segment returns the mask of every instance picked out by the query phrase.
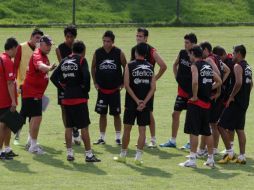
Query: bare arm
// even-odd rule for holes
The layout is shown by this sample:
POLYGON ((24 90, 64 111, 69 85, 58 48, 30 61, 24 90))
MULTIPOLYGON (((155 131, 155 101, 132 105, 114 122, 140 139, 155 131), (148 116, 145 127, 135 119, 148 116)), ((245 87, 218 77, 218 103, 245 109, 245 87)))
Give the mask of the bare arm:
POLYGON ((127 63, 127 61, 124 53, 121 51, 120 58, 122 67, 123 67, 124 70, 127 63))
POLYGON ((160 68, 158 73, 156 74, 155 79, 158 80, 163 74, 166 70, 167 68, 166 63, 164 61, 156 51, 155 50, 153 55, 154 59, 158 64, 160 68))
POLYGON ((39 63, 38 64, 38 69, 43 72, 46 73, 53 70, 57 67, 56 64, 51 65, 47 65, 41 62, 39 63))
POLYGON ((189 100, 193 101, 196 101, 198 98, 197 93, 198 95, 198 70, 196 66, 197 65, 193 65, 191 66, 192 78, 192 94, 193 94, 191 99, 189 100))
POLYGON ((11 110, 12 112, 16 111, 16 92, 15 94, 16 90, 15 81, 7 81, 8 91, 11 98, 12 103, 11 104, 11 110))
POLYGON ((145 106, 150 99, 151 99, 155 92, 156 88, 156 80, 154 75, 151 82, 151 87, 145 99, 144 100, 144 104, 145 106))
POLYGON ((217 90, 216 93, 211 99, 216 99, 220 96, 221 92, 221 88, 222 82, 221 78, 218 74, 214 72, 213 75, 213 79, 215 82, 213 85, 212 89, 216 89, 217 90))
POLYGON ((217 66, 216 67, 216 63, 210 58, 207 58, 206 60, 211 66, 214 72, 218 74, 220 77, 220 72, 217 66))
POLYGON ((55 52, 56 50, 56 55, 59 62, 60 63, 62 59, 59 48, 56 48, 55 52))
POLYGON ((96 54, 94 53, 92 61, 91 69, 91 73, 94 85, 96 89, 97 91, 99 88, 98 84, 96 83, 96 79, 95 75, 96 71, 96 54))
POLYGON ((230 73, 230 69, 224 62, 223 65, 224 70, 222 71, 224 71, 224 75, 222 81, 222 83, 224 83, 228 77, 230 73))
POLYGON ((174 64, 173 65, 173 72, 176 79, 177 76, 178 69, 179 61, 179 54, 176 59, 174 64))

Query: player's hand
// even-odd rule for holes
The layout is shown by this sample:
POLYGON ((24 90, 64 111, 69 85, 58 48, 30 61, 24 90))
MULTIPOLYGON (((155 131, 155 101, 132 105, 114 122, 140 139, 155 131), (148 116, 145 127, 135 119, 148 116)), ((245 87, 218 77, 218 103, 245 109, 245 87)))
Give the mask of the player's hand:
POLYGON ((96 83, 94 83, 94 86, 96 90, 99 90, 99 85, 96 83))
POLYGON ((57 67, 57 64, 55 63, 52 65, 51 66, 49 70, 52 71, 57 67))
POLYGON ((217 100, 219 98, 220 94, 221 93, 217 93, 211 97, 211 100, 217 100))
POLYGON ((234 97, 230 96, 226 104, 226 107, 229 107, 230 103, 234 101, 234 97))
POLYGON ((17 107, 16 102, 12 102, 10 110, 11 112, 15 112, 16 110, 16 105, 17 107))
POLYGON ((143 111, 143 110, 146 106, 144 102, 142 102, 138 105, 137 110, 139 111, 143 111))
POLYGON ((198 99, 198 97, 194 96, 189 99, 189 100, 193 102, 197 101, 198 99))

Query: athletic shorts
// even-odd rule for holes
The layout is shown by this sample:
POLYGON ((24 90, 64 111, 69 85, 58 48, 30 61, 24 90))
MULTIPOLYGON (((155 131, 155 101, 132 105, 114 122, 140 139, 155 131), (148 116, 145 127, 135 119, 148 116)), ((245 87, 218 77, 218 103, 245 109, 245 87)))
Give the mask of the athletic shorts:
POLYGON ((9 109, 10 111, 10 107, 6 107, 8 108, 0 108, 0 123, 1 121, 2 114, 3 116, 9 109))
POLYGON ((174 111, 180 111, 188 109, 187 108, 187 106, 188 98, 185 98, 178 95, 176 98, 174 107, 174 111))
POLYGON ((210 123, 217 123, 221 115, 224 108, 223 102, 222 100, 218 100, 216 101, 212 101, 211 103, 210 118, 210 123))
POLYGON ((210 136, 211 134, 211 130, 209 124, 209 115, 210 109, 205 109, 193 104, 188 104, 187 109, 185 121, 184 131, 186 134, 190 134, 198 136, 199 135, 210 136))
POLYGON ((112 94, 104 94, 99 91, 98 90, 97 100, 95 108, 95 111, 99 114, 106 115, 108 112, 108 107, 109 109, 109 114, 115 116, 120 114, 121 112, 121 105, 120 92, 119 90, 112 94))
POLYGON ((90 123, 89 112, 87 103, 80 103, 82 104, 72 105, 64 105, 66 120, 66 128, 73 128, 74 125, 76 127, 74 128, 80 129, 88 127, 90 123))
POLYGON ((246 114, 246 111, 241 108, 240 106, 233 102, 228 106, 230 107, 225 108, 219 120, 218 126, 222 127, 231 131, 238 130, 244 130, 246 114))
POLYGON ((22 98, 22 104, 20 114, 25 118, 29 118, 38 116, 42 116, 42 99, 34 98, 22 98))
POLYGON ((142 112, 135 110, 131 110, 125 109, 124 113, 124 117, 123 120, 124 124, 129 125, 133 125, 135 124, 135 120, 137 121, 137 125, 140 126, 145 126, 150 125, 150 112, 149 110, 141 111, 142 112))

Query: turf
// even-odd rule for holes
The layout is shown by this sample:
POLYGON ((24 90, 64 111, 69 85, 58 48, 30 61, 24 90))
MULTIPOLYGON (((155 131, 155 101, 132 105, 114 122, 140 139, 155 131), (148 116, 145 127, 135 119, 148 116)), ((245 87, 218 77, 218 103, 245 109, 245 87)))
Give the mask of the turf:
MULTIPOLYGON (((254 164, 253 139, 254 133, 252 129, 254 120, 253 95, 251 95, 251 101, 247 115, 246 127, 247 139, 247 165, 217 165, 216 169, 211 170, 203 166, 203 160, 198 160, 198 169, 183 168, 179 167, 178 163, 185 161, 187 153, 178 149, 159 148, 155 149, 145 149, 143 158, 145 166, 139 167, 134 164, 133 159, 137 137, 137 128, 133 127, 127 162, 127 164, 114 163, 112 158, 118 154, 121 149, 114 144, 114 130, 112 118, 108 118, 107 144, 103 146, 93 146, 93 150, 103 162, 96 164, 88 164, 84 162, 84 151, 82 147, 74 146, 76 159, 74 163, 66 162, 66 153, 64 145, 64 128, 61 119, 59 107, 56 103, 56 91, 51 83, 45 93, 52 99, 48 109, 44 114, 39 137, 39 141, 48 154, 40 156, 32 155, 24 150, 27 134, 27 124, 23 129, 21 137, 21 146, 11 146, 20 156, 11 161, 0 161, 0 167, 1 175, 0 180, 1 188, 6 190, 15 189, 23 190, 38 189, 44 190, 55 189, 67 190, 72 189, 132 189, 144 190, 151 189, 195 189, 199 188, 212 189, 216 188, 227 189, 253 189, 254 164)), ((183 46, 183 35, 189 32, 195 32, 200 42, 207 39, 214 45, 221 45, 231 52, 234 45, 242 43, 246 45, 248 53, 247 60, 253 66, 254 58, 253 31, 253 27, 226 27, 224 28, 150 28, 150 36, 149 41, 158 51, 167 63, 168 69, 163 77, 158 81, 155 102, 155 115, 157 127, 157 139, 158 143, 166 142, 171 134, 171 115, 175 99, 177 86, 172 74, 172 65, 179 51, 183 46)), ((87 48, 86 56, 90 65, 93 51, 102 45, 101 37, 106 28, 80 29, 77 38, 85 41, 87 48)), ((121 47, 129 60, 131 47, 135 44, 135 28, 112 28, 116 35, 116 46, 121 47)), ((31 29, 9 29, 0 29, 0 49, 3 50, 4 40, 10 36, 16 36, 19 42, 23 42, 29 38, 31 29)), ((96 99, 96 90, 92 87, 89 101, 91 124, 90 129, 92 142, 98 139, 98 115, 93 111, 96 99)), ((56 45, 63 41, 63 34, 62 29, 46 28, 44 32, 51 35, 56 45)), ((178 147, 182 146, 188 138, 183 132, 184 112, 181 118, 181 124, 177 141, 178 147)), ((57 61, 53 47, 50 57, 52 63, 57 61)), ((237 141, 234 142, 238 154, 237 141)), ((224 149, 220 142, 220 150, 224 149)), ((124 89, 121 96, 124 97, 124 89)))

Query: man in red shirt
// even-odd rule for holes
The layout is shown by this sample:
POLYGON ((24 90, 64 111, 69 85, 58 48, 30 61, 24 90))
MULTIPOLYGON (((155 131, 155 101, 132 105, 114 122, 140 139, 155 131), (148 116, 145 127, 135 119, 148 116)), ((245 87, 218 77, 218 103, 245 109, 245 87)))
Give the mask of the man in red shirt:
POLYGON ((39 154, 44 154, 43 149, 37 145, 37 139, 39 131, 39 127, 42 119, 42 96, 43 96, 48 84, 48 72, 53 70, 57 66, 54 64, 50 65, 47 55, 51 51, 52 41, 49 36, 42 36, 40 40, 40 48, 36 49, 32 55, 31 60, 30 58, 29 66, 27 71, 25 80, 22 86, 22 103, 21 114, 24 118, 29 117, 30 121, 29 126, 29 130, 31 139, 31 143, 27 147, 29 152, 39 154))
POLYGON ((11 58, 15 57, 17 50, 18 43, 15 38, 8 38, 5 44, 4 49, 5 47, 5 52, 1 54, 0 59, 0 92, 1 90, 0 99, 0 159, 13 159, 14 156, 18 156, 11 149, 9 145, 10 143, 11 134, 11 130, 1 121, 1 117, 9 110, 10 110, 15 113, 16 109, 17 101, 16 80, 15 69, 14 64, 11 59, 11 58), (3 151, 3 144, 5 144, 5 151, 3 151))

